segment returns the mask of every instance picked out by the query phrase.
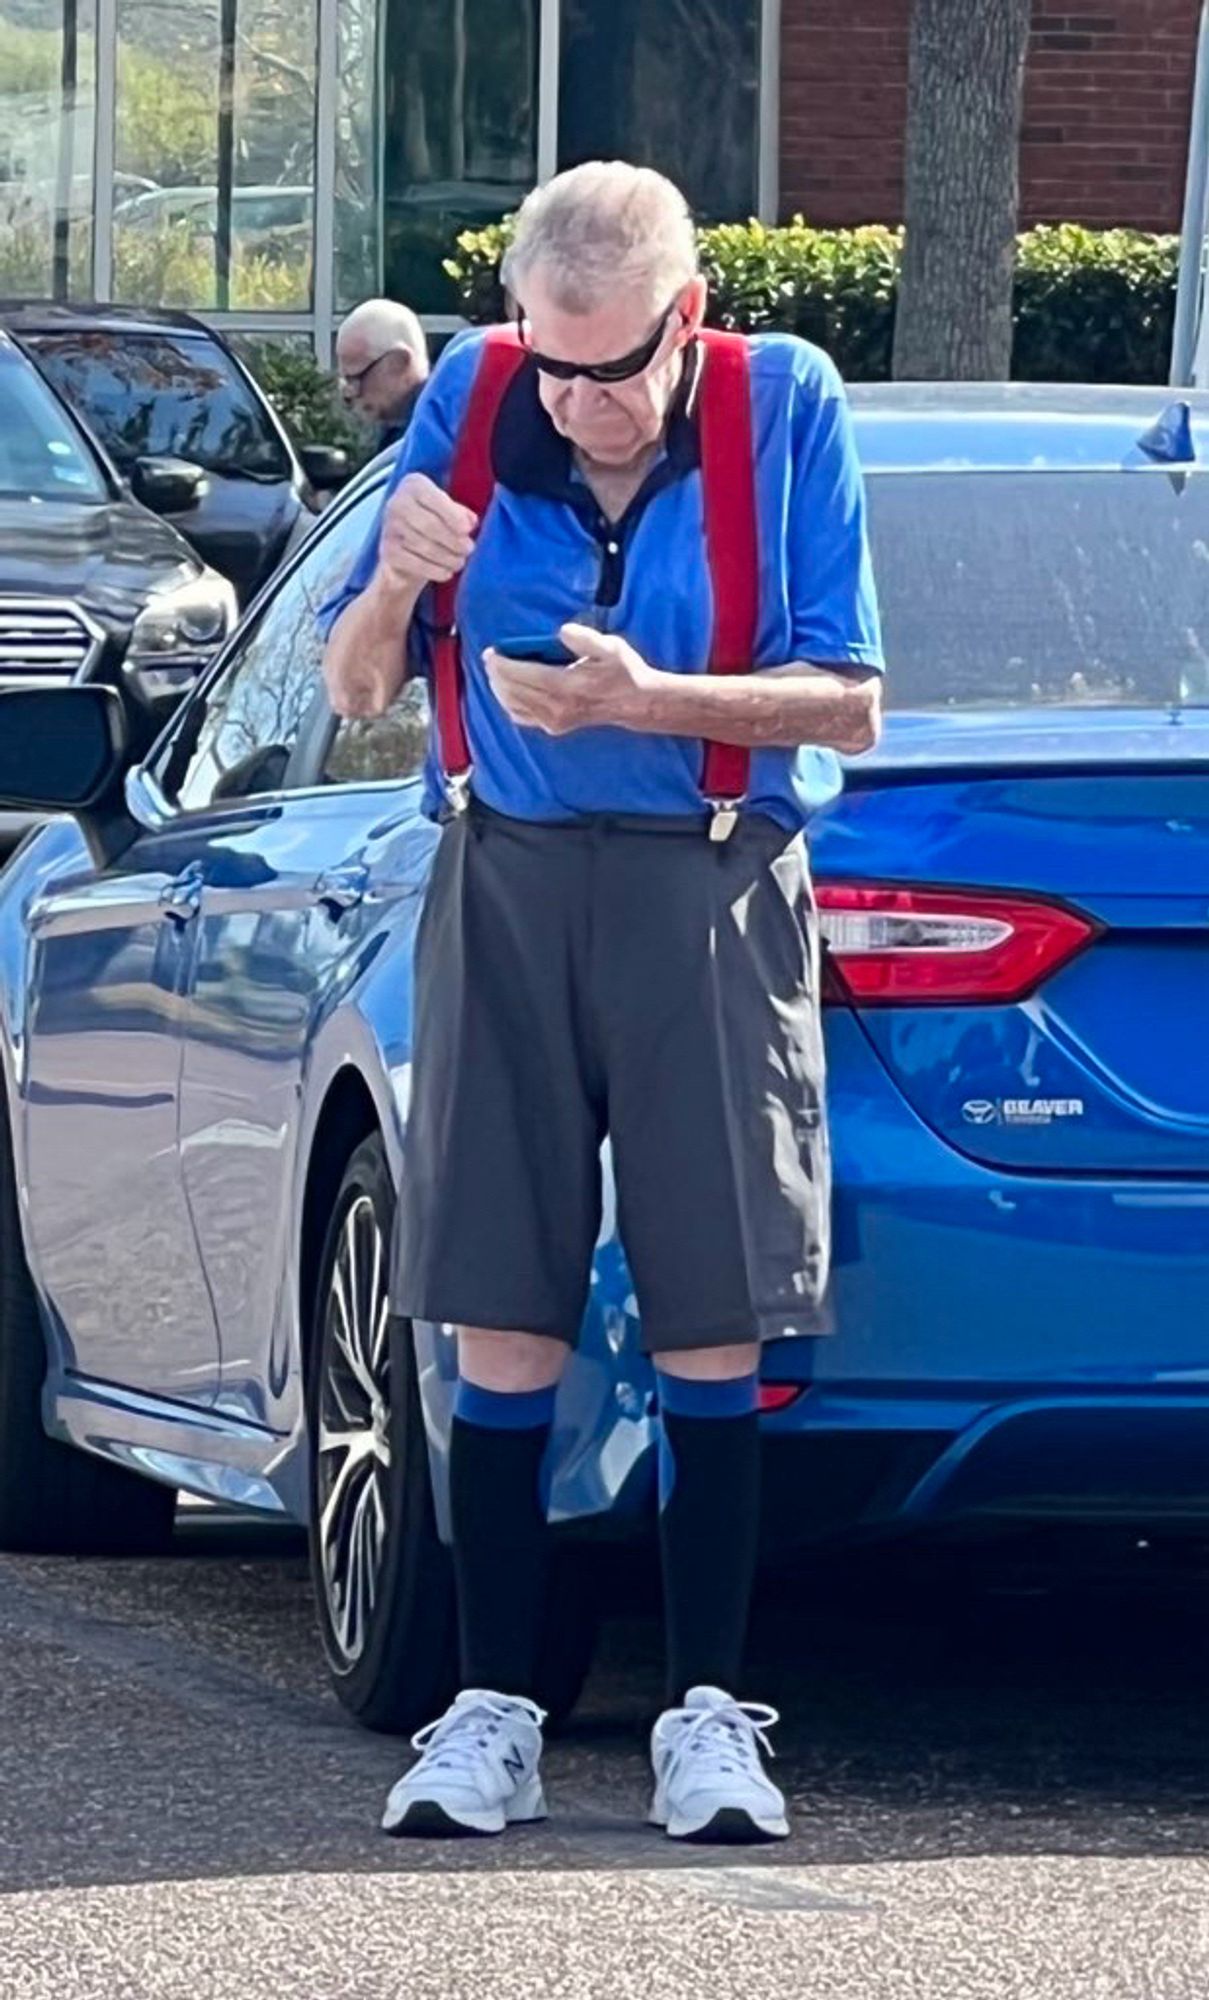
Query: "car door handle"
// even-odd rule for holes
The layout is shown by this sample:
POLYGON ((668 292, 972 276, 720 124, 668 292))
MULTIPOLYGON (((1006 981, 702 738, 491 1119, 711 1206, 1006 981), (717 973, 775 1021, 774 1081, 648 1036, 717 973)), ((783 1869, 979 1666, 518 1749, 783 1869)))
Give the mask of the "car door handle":
POLYGON ((160 892, 159 905, 161 912, 166 918, 183 927, 195 919, 200 909, 202 894, 202 877, 199 870, 190 867, 160 892))
POLYGON ((364 899, 368 883, 369 870, 363 865, 351 865, 331 868, 320 875, 314 886, 314 900, 335 919, 357 907, 364 899))

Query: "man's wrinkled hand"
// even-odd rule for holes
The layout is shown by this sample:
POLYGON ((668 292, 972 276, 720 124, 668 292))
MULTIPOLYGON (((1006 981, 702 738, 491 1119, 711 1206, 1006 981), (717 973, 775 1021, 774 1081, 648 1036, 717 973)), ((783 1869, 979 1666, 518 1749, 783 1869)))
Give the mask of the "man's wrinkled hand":
POLYGON ((557 736, 588 727, 611 726, 640 731, 650 726, 652 703, 662 677, 621 636, 602 633, 576 622, 561 627, 560 639, 576 656, 570 665, 559 667, 535 661, 510 660, 489 647, 483 656, 490 683, 502 707, 515 723, 557 736))
POLYGON ((426 584, 448 582, 461 572, 473 548, 477 518, 472 511, 457 503, 423 473, 407 474, 387 502, 383 518, 379 554, 379 570, 393 585, 418 590, 426 584))

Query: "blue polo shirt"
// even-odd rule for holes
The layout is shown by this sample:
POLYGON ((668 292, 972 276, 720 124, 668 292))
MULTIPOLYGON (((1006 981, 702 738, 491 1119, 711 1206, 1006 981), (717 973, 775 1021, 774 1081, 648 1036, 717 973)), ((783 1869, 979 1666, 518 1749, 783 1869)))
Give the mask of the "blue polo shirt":
MULTIPOLYGON (((524 635, 554 634, 570 619, 623 635, 649 664, 665 671, 700 674, 708 667, 713 623, 694 389, 703 351, 697 348, 666 426, 664 449, 621 522, 607 522, 540 402, 536 369, 523 365, 504 397, 492 442, 496 489, 459 587, 456 611, 464 658, 466 724, 473 757, 472 790, 485 804, 511 816, 546 822, 598 811, 680 816, 701 810, 701 743, 598 726, 557 738, 512 722, 493 695, 482 663, 484 648, 524 635)), ((882 669, 879 624, 866 538, 864 496, 847 401, 836 368, 821 351, 792 335, 768 334, 752 338, 750 368, 760 567, 755 668, 804 661, 841 669, 882 669)), ((383 501, 406 474, 419 471, 444 484, 484 340, 478 328, 458 337, 446 349, 417 405, 383 501)), ((840 767, 832 751, 809 746, 754 751, 748 805, 795 830, 840 789, 840 767)), ((343 588, 322 609, 326 630, 369 581, 377 560, 380 516, 343 588)), ((431 675, 431 593, 424 594, 411 628, 411 671, 431 675)), ((435 817, 444 804, 436 741, 430 745, 423 806, 435 817)))

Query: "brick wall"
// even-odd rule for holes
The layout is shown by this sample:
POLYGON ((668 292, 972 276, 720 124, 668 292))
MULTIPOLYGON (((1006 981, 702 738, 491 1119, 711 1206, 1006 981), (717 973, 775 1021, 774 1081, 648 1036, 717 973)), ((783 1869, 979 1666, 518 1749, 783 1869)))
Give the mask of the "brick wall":
MULTIPOLYGON (((1199 0, 1036 0, 1026 81, 1021 150, 1022 224, 1065 219, 1163 230, 1178 229, 1181 211, 1199 0)), ((781 211, 831 226, 901 218, 909 0, 782 0, 781 211)))

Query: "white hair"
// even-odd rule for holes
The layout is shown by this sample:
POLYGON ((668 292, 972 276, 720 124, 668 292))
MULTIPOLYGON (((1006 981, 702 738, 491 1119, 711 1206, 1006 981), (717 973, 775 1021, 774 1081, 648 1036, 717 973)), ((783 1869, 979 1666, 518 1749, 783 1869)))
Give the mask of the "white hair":
POLYGON ((339 330, 338 340, 351 335, 377 358, 389 352, 406 348, 412 353, 422 374, 428 372, 428 351, 426 337, 417 315, 407 306, 391 299, 377 298, 362 302, 347 315, 339 330))
POLYGON ((502 281, 509 294, 518 298, 538 265, 557 305, 563 311, 586 312, 623 290, 649 290, 652 304, 660 303, 698 274, 695 231, 686 200, 675 184, 654 170, 621 161, 592 161, 562 172, 531 192, 522 203, 502 267, 502 281))

